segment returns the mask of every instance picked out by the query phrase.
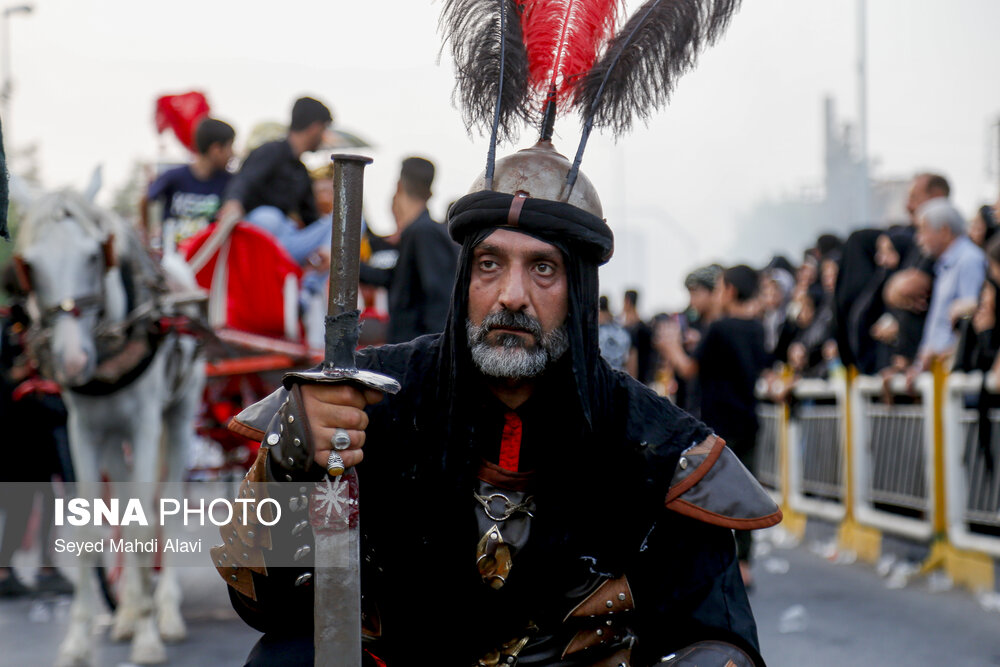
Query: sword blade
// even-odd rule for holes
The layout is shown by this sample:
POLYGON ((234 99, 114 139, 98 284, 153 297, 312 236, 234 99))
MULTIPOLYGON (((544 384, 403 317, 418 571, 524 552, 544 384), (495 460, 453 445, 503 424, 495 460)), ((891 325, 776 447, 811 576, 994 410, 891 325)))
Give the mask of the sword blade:
MULTIPOLYGON (((314 644, 316 667, 361 666, 361 601, 357 472, 351 469, 332 481, 328 478, 315 487, 310 512, 315 537, 314 644)), ((325 355, 322 372, 330 378, 348 375, 357 370, 354 354, 358 339, 358 291, 364 167, 373 160, 363 156, 333 155, 334 206, 332 223, 328 312, 326 320, 325 355)))
POLYGON ((316 485, 310 509, 315 538, 314 605, 314 667, 360 667, 362 658, 361 623, 360 537, 358 521, 358 487, 356 470, 350 469, 334 480, 329 479, 316 485))

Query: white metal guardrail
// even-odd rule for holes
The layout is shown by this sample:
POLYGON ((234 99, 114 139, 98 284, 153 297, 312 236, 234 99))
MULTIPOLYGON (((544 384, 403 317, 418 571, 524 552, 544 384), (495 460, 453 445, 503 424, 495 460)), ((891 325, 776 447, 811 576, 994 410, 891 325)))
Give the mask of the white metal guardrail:
POLYGON ((934 508, 932 500, 933 478, 933 435, 934 413, 933 378, 928 372, 917 377, 913 396, 907 391, 902 377, 893 378, 889 388, 892 403, 885 401, 883 379, 876 377, 860 376, 852 383, 853 435, 855 446, 854 486, 857 490, 854 511, 859 522, 892 533, 923 541, 929 540, 933 532, 934 508))
POLYGON ((781 492, 781 461, 780 454, 782 443, 784 415, 784 406, 759 397, 757 407, 757 414, 759 426, 754 461, 754 473, 760 483, 780 502, 781 492))
POLYGON ((794 389, 795 403, 790 412, 788 432, 789 484, 789 505, 801 513, 839 522, 845 515, 844 505, 846 470, 845 452, 846 378, 828 380, 799 380, 794 389))
MULTIPOLYGON (((1000 410, 993 409, 987 414, 992 425, 989 452, 983 452, 979 442, 979 413, 978 404, 982 381, 982 373, 962 374, 949 375, 944 406, 944 436, 946 479, 946 506, 949 540, 958 547, 983 552, 1000 558, 1000 448, 1000 410), (994 467, 991 473, 987 461, 987 456, 992 456, 994 467)), ((986 386, 991 393, 996 393, 997 388, 993 377, 986 386)))

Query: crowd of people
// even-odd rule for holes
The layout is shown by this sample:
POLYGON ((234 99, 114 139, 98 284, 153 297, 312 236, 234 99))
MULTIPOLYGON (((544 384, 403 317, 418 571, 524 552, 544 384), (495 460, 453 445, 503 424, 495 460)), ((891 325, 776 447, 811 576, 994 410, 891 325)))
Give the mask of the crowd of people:
MULTIPOLYGON (((754 274, 744 316, 759 323, 767 369, 783 363, 799 377, 827 377, 835 368, 851 366, 864 375, 904 374, 909 381, 939 360, 955 371, 987 370, 992 367, 1000 338, 994 337, 996 280, 1000 275, 1000 245, 994 208, 984 204, 968 221, 950 201, 950 183, 940 175, 925 173, 913 178, 907 203, 910 223, 852 231, 845 239, 831 234, 821 235, 797 265, 779 255, 754 274)), ((675 317, 660 316, 655 345, 664 364, 658 369, 667 384, 666 388, 686 409, 699 413, 699 391, 688 386, 693 375, 682 354, 694 355, 714 323, 727 312, 720 297, 719 280, 728 270, 714 264, 691 272, 685 281, 690 297, 689 309, 675 317)))
MULTIPOLYGON (((140 204, 139 219, 151 245, 185 250, 185 245, 215 221, 238 219, 268 233, 303 271, 300 306, 308 326, 310 306, 317 304, 325 311, 324 289, 330 260, 329 253, 333 205, 331 173, 329 165, 310 171, 301 160, 304 154, 322 148, 334 118, 326 104, 312 97, 301 97, 293 103, 287 135, 252 148, 235 172, 229 171, 236 134, 232 126, 218 119, 206 117, 197 124, 194 135, 195 156, 191 163, 165 171, 150 184, 140 204)), ((366 227, 363 260, 362 276, 365 320, 373 320, 379 335, 366 337, 369 343, 406 341, 420 335, 440 331, 445 321, 458 249, 441 225, 432 220, 427 208, 435 173, 434 164, 421 156, 404 159, 391 207, 397 230, 388 237, 375 236, 366 227), (388 314, 377 307, 377 288, 385 288, 388 314)), ((308 343, 322 348, 322 326, 306 328, 308 343)))
MULTIPOLYGON (((996 362, 1000 336, 995 334, 997 286, 1000 275, 1000 243, 994 206, 982 205, 968 221, 950 201, 950 184, 941 174, 921 173, 912 180, 906 205, 909 223, 857 230, 844 237, 822 234, 797 265, 784 256, 776 256, 759 271, 744 265, 725 268, 717 263, 698 268, 685 277, 689 306, 679 314, 659 314, 648 324, 635 325, 635 292, 628 293, 621 324, 631 321, 628 337, 607 308, 602 296, 601 351, 610 364, 651 385, 714 429, 752 470, 757 433, 756 394, 761 379, 771 399, 786 400, 796 378, 825 378, 848 365, 866 375, 903 376, 911 389, 916 376, 938 362, 955 371, 991 370, 996 362), (791 370, 793 382, 779 372, 783 368, 791 370)), ((749 583, 749 537, 736 533, 745 582, 749 583)))
MULTIPOLYGON (((939 358, 961 371, 992 368, 1000 342, 994 331, 1000 263, 1000 240, 994 207, 982 206, 968 222, 950 201, 950 183, 939 174, 921 173, 913 179, 907 203, 909 223, 854 231, 845 238, 824 233, 797 263, 777 255, 765 267, 707 265, 691 271, 684 280, 690 302, 684 311, 643 320, 638 314, 639 291, 626 291, 621 315, 613 316, 607 297, 600 298, 598 324, 600 350, 610 366, 650 386, 714 429, 751 470, 757 434, 756 387, 763 377, 776 400, 784 400, 791 385, 776 373, 782 366, 798 377, 825 377, 839 368, 852 365, 862 374, 904 374, 909 382, 939 358)), ((229 172, 236 132, 224 121, 207 117, 197 126, 194 141, 197 153, 191 164, 169 170, 150 184, 137 216, 146 235, 158 234, 163 247, 181 246, 214 222, 232 215, 267 232, 303 268, 302 303, 323 292, 328 265, 333 196, 329 167, 311 173, 301 161, 302 154, 320 148, 334 116, 323 102, 305 96, 294 102, 287 136, 255 147, 235 173, 229 172)), ((404 159, 391 205, 398 231, 385 239, 366 232, 362 271, 363 317, 371 323, 363 343, 403 342, 442 330, 447 317, 459 248, 427 211, 436 167, 423 157, 404 159), (387 314, 377 307, 376 289, 386 290, 387 314)), ((736 534, 744 581, 749 585, 750 534, 736 534)), ((9 569, 0 561, 0 588, 9 569)))

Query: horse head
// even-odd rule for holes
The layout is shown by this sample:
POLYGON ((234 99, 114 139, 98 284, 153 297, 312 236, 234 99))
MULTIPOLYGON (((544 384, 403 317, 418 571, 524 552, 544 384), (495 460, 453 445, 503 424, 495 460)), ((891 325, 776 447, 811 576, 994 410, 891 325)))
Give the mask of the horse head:
POLYGON ((93 205, 84 197, 71 191, 61 191, 41 197, 31 209, 18 237, 17 263, 22 286, 29 295, 28 310, 34 320, 48 335, 48 354, 51 366, 48 370, 61 385, 71 387, 83 385, 93 378, 98 362, 97 328, 101 323, 118 321, 125 317, 126 302, 125 291, 117 263, 121 247, 115 237, 121 226, 111 215, 93 205))

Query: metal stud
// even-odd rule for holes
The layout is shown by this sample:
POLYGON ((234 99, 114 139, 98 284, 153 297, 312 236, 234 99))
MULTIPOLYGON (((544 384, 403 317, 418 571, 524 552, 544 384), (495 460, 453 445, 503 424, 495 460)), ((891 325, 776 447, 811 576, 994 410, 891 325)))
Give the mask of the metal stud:
POLYGON ((679 464, 678 464, 681 469, 681 470, 685 470, 688 466, 688 461, 685 457, 681 457, 679 460, 679 464))
POLYGON ((603 629, 597 629, 596 631, 596 635, 599 637, 603 636, 604 632, 603 629))
POLYGON ((306 556, 311 552, 311 548, 307 545, 303 545, 297 549, 293 557, 294 560, 296 561, 300 560, 306 556))
POLYGON ((255 537, 255 532, 253 531, 248 531, 247 534, 248 539, 249 539, 253 540, 255 537))
POLYGON ((307 487, 303 486, 300 486, 299 488, 299 492, 300 494, 304 494, 307 493, 307 487))
POLYGON ((611 626, 613 625, 613 621, 610 619, 609 619, 606 621, 606 625, 610 627, 611 626))
POLYGON ((294 583, 295 586, 301 586, 310 581, 312 577, 312 573, 307 572, 302 574, 297 577, 294 583))
POLYGON ((295 419, 293 415, 289 415, 287 418, 287 420, 289 424, 294 423, 295 419))
POLYGON ((228 560, 228 556, 229 557, 227 552, 223 552, 221 556, 221 558, 224 562, 224 560, 228 560))
POLYGON ((612 600, 607 600, 606 603, 606 607, 609 608, 613 608, 614 604, 612 600))
POLYGON ((230 579, 233 581, 238 581, 238 577, 236 574, 232 574, 231 576, 230 574, 230 579))
POLYGON ((227 540, 230 545, 234 544, 233 543, 233 538, 231 537, 227 540))
POLYGON ((295 438, 293 439, 293 443, 296 447, 300 447, 301 445, 301 441, 299 438, 295 438))
POLYGON ((250 488, 249 490, 249 494, 251 497, 255 497, 255 490, 254 488, 250 488))
POLYGON ((268 445, 277 445, 280 440, 280 436, 276 433, 273 433, 268 436, 267 441, 268 445))
POLYGON ((224 567, 223 561, 221 559, 217 561, 217 564, 219 568, 224 567))
POLYGON ((618 594, 618 600, 623 601, 627 600, 626 599, 626 594, 623 592, 618 594))
POLYGON ((291 533, 294 536, 296 536, 303 532, 308 525, 308 521, 304 520, 299 522, 292 528, 291 533))
POLYGON ((291 482, 293 479, 291 475, 290 474, 286 474, 285 477, 286 481, 291 482))
POLYGON ((290 510, 294 512, 299 510, 299 496, 293 496, 289 501, 289 506, 290 510))
POLYGON ((516 658, 513 656, 508 656, 506 660, 507 664, 513 665, 515 662, 516 658))
POLYGON ((290 457, 289 456, 286 460, 287 464, 290 466, 294 466, 295 462, 294 458, 290 457))
POLYGON ((248 553, 244 552, 242 555, 242 559, 245 561, 249 561, 250 558, 249 557, 248 553))

